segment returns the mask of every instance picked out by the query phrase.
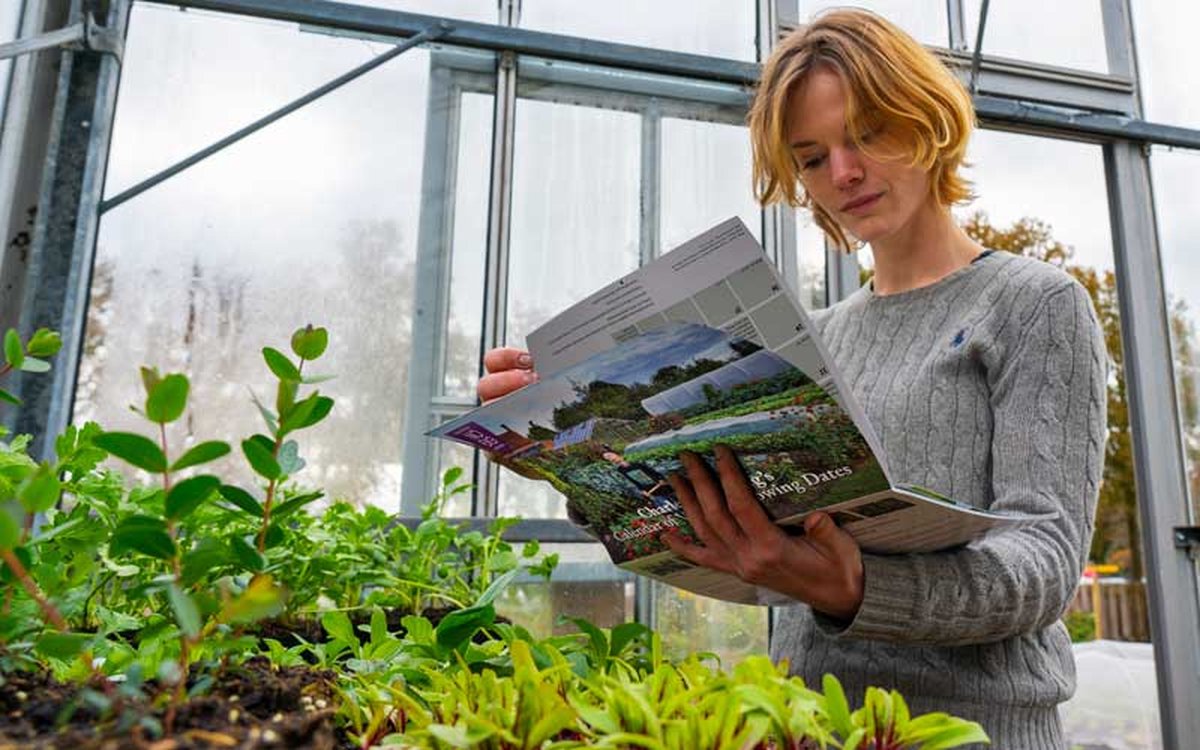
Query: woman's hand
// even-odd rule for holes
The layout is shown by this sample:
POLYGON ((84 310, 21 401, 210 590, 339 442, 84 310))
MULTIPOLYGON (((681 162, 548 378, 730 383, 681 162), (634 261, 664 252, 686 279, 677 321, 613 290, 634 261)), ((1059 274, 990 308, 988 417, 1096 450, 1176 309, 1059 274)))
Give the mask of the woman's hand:
POLYGON ((532 383, 537 382, 538 378, 537 373, 533 371, 533 362, 528 353, 522 350, 510 347, 491 349, 484 355, 484 364, 487 374, 477 383, 477 394, 483 403, 499 398, 532 383))
POLYGON ((863 568, 860 548, 850 535, 836 526, 826 513, 813 513, 804 519, 805 535, 793 538, 771 520, 760 505, 733 452, 723 444, 715 448, 717 477, 713 476, 706 463, 693 453, 685 452, 680 457, 689 478, 673 473, 668 478, 682 507, 703 546, 686 543, 673 532, 664 536, 672 551, 697 564, 735 575, 746 582, 791 596, 832 617, 848 621, 853 619, 861 605, 863 594, 863 568))

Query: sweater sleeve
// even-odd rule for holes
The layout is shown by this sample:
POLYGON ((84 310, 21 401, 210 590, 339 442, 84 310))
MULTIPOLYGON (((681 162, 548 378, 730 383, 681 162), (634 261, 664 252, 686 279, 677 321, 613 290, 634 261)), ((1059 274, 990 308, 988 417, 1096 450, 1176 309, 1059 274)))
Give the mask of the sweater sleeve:
POLYGON ((1090 544, 1103 461, 1106 426, 1106 353, 1102 332, 1085 289, 1073 280, 1046 292, 1022 326, 1008 356, 989 375, 993 421, 991 457, 993 509, 1034 513, 1057 513, 1051 520, 996 532, 960 548, 937 553, 890 556, 864 554, 864 600, 855 618, 847 624, 816 614, 819 627, 837 637, 949 646, 994 642, 1049 626, 1065 613, 1078 584, 1090 544))

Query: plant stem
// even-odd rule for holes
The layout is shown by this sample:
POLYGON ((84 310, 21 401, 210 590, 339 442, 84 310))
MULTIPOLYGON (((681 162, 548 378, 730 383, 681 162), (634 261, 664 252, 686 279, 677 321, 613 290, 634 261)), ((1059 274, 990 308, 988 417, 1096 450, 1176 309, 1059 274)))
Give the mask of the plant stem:
POLYGON ((60 631, 67 632, 70 628, 55 606, 44 596, 19 559, 11 549, 1 549, 0 555, 16 576, 30 597, 34 599, 49 622, 60 631))

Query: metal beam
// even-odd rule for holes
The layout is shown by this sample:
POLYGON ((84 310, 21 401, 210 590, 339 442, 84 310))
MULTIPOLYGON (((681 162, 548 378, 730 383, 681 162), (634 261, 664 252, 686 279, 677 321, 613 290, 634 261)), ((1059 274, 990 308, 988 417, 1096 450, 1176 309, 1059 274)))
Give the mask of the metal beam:
MULTIPOLYGON (((117 56, 92 50, 63 50, 55 100, 20 320, 20 329, 26 334, 42 326, 60 331, 64 342, 49 376, 33 377, 22 374, 17 381, 17 390, 24 403, 16 418, 16 430, 35 435, 32 453, 42 458, 53 456, 55 437, 69 424, 83 339, 99 216, 97 208, 104 182, 120 67, 117 56)), ((109 0, 105 27, 123 38, 131 0, 109 0)), ((82 0, 72 0, 70 23, 80 23, 86 12, 82 0)))
POLYGON ((972 56, 971 72, 969 82, 969 91, 973 94, 977 93, 978 76, 981 64, 982 50, 982 43, 984 38, 987 16, 989 5, 989 0, 982 0, 978 22, 976 38, 972 56))
MULTIPOLYGON (((515 28, 451 19, 456 28, 444 39, 446 43, 525 55, 565 58, 598 65, 649 71, 709 80, 751 84, 758 79, 758 65, 719 58, 605 42, 515 28)), ((146 0, 174 7, 195 8, 307 24, 350 29, 401 37, 411 36, 442 18, 392 10, 316 0, 146 0)))
POLYGON ((100 204, 100 212, 104 213, 183 171, 312 102, 330 93, 420 44, 442 38, 450 31, 451 27, 448 22, 438 21, 395 47, 284 106, 137 184, 100 204))
POLYGON ((1131 117, 1076 111, 981 95, 974 98, 976 113, 982 123, 1009 127, 1018 126, 1024 131, 1042 135, 1058 135, 1098 141, 1131 141, 1137 143, 1154 143, 1190 149, 1200 149, 1200 130, 1196 130, 1148 122, 1131 117))
POLYGON ((1174 527, 1187 525, 1188 508, 1172 362, 1172 354, 1150 178, 1149 158, 1136 143, 1111 143, 1104 147, 1117 279, 1136 484, 1147 573, 1152 641, 1154 645, 1164 747, 1177 750, 1198 747, 1200 732, 1200 620, 1196 564, 1175 545, 1174 527))

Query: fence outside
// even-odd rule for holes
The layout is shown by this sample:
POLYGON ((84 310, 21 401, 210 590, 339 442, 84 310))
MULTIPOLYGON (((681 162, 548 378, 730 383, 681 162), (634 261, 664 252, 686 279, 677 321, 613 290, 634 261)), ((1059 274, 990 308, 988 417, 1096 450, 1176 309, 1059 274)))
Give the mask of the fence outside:
POLYGON ((1067 612, 1096 613, 1096 639, 1149 642, 1150 636, 1146 591, 1144 582, 1112 577, 1103 577, 1095 579, 1083 579, 1067 612))

